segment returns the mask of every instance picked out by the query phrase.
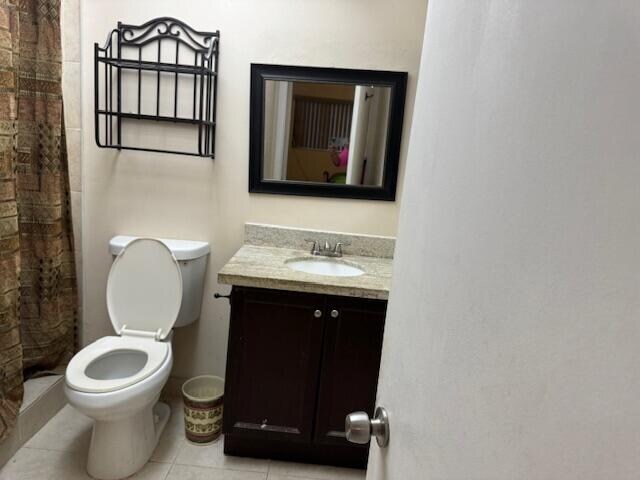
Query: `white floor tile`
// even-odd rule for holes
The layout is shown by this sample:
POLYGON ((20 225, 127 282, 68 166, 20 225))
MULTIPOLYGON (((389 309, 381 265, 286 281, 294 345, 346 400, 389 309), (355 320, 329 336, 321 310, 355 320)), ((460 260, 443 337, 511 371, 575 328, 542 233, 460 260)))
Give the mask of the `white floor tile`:
POLYGON ((14 456, 0 471, 0 480, 33 480, 37 479, 58 480, 89 480, 90 478, 85 470, 86 455, 76 452, 65 452, 49 450, 30 449, 22 447, 14 456))
POLYGON ((268 472, 269 462, 268 460, 228 456, 223 455, 223 439, 222 437, 212 444, 200 446, 185 442, 178 455, 175 462, 176 464, 196 466, 211 467, 226 469, 237 470, 260 472, 268 472))
POLYGON ((148 462, 143 468, 143 469, 132 476, 128 477, 128 480, 165 480, 171 468, 171 464, 167 464, 152 462, 148 462))
POLYGON ((59 412, 37 433, 27 443, 24 447, 43 449, 74 452, 87 452, 90 441, 93 420, 85 416, 69 405, 67 405, 59 412))
POLYGON ((171 408, 171 415, 167 424, 164 430, 170 433, 179 433, 184 435, 184 420, 183 403, 181 399, 170 399, 168 402, 171 408))
POLYGON ((288 462, 272 461, 269 468, 270 479, 276 478, 280 480, 287 477, 296 477, 313 480, 364 480, 366 476, 365 470, 347 468, 343 468, 321 465, 288 462))
MULTIPOLYGON (((182 405, 179 400, 171 401, 172 415, 151 461, 140 472, 129 478, 136 480, 317 480, 365 480, 365 471, 307 464, 280 462, 258 459, 227 456, 223 454, 223 438, 213 444, 204 446, 193 445, 185 440, 183 428, 182 405)), ((90 440, 92 420, 67 405, 39 431, 0 471, 0 480, 91 480, 86 471, 86 455, 90 440)))
POLYGON ((171 416, 164 430, 156 448, 151 458, 153 462, 173 463, 176 459, 178 453, 186 441, 184 432, 183 409, 183 405, 181 399, 171 399, 169 402, 171 409, 171 416))
POLYGON ((303 477, 293 476, 287 476, 289 475, 284 476, 282 475, 269 473, 267 477, 267 480, 314 480, 312 479, 303 477))
MULTIPOLYGON (((92 480, 86 471, 86 455, 79 452, 70 452, 22 448, 0 471, 0 480, 92 480)), ((171 466, 167 464, 153 463, 148 463, 141 471, 129 478, 133 480, 164 480, 171 466)))
POLYGON ((169 431, 164 431, 152 456, 150 461, 165 463, 172 463, 175 461, 180 450, 186 441, 183 433, 177 433, 169 431))
POLYGON ((265 473, 222 469, 182 465, 174 465, 167 476, 166 480, 266 480, 267 474, 265 473))

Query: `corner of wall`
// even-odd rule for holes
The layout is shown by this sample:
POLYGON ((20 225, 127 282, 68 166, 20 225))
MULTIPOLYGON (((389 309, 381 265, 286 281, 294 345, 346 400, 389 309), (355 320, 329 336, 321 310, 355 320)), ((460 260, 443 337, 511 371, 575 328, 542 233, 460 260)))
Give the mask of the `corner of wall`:
POLYGON ((82 248, 82 158, 82 133, 81 112, 82 108, 81 97, 81 72, 80 63, 81 53, 80 0, 61 0, 61 22, 62 66, 62 87, 64 103, 64 109, 65 133, 67 142, 71 205, 75 251, 76 274, 78 286, 79 303, 78 308, 79 336, 82 343, 83 336, 83 300, 84 286, 82 248))

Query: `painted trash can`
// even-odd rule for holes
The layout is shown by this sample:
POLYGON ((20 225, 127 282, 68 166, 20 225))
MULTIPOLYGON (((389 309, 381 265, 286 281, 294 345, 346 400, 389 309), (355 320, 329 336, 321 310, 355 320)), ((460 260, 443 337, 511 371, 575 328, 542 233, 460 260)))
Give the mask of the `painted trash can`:
POLYGON ((184 412, 185 434, 188 441, 201 445, 213 442, 220 436, 222 429, 224 379, 216 376, 202 375, 190 379, 183 384, 182 391, 184 406, 184 412))

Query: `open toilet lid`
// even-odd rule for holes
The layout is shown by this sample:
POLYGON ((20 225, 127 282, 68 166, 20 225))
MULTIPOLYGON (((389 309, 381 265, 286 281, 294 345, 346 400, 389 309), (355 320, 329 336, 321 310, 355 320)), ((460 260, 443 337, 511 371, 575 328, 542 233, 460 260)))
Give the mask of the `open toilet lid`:
POLYGON ((123 328, 146 332, 153 334, 160 330, 159 338, 163 339, 168 335, 176 320, 180 309, 182 294, 182 281, 179 264, 169 249, 161 241, 148 238, 139 238, 130 242, 116 258, 110 270, 107 283, 107 307, 113 327, 119 335, 123 328))

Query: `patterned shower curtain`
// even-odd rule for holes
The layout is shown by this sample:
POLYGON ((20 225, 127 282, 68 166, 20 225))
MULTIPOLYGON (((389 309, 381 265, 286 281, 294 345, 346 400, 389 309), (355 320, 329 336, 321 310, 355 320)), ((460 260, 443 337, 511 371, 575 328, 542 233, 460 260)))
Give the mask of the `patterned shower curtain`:
POLYGON ((22 400, 24 379, 40 371, 53 369, 69 359, 74 350, 77 301, 69 195, 69 185, 63 119, 61 82, 60 0, 0 0, 0 427, 0 442, 4 439, 14 427, 22 400))

